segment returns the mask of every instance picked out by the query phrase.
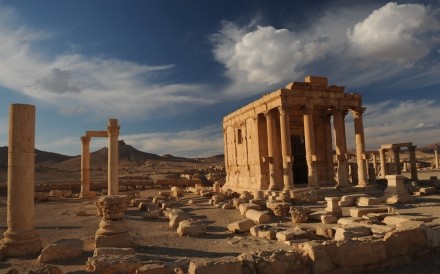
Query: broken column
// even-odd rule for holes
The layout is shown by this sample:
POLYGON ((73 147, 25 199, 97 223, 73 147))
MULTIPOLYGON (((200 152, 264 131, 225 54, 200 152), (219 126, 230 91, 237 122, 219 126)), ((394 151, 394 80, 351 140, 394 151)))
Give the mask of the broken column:
POLYGON ((434 157, 435 169, 439 169, 439 159, 438 154, 438 150, 437 146, 434 150, 434 157))
POLYGON ((387 175, 386 178, 388 183, 387 185, 387 189, 385 189, 383 198, 386 203, 394 204, 395 203, 399 203, 410 202, 414 200, 414 199, 408 192, 405 188, 404 186, 404 182, 406 178, 405 176, 399 175, 387 175))
POLYGON ((17 104, 11 104, 9 111, 9 129, 8 152, 8 185, 7 208, 7 224, 8 228, 4 234, 4 238, 0 241, 0 256, 11 257, 28 255, 39 253, 42 247, 42 243, 38 234, 34 227, 34 174, 35 170, 34 166, 35 124, 35 108, 33 105, 17 104))
POLYGON ((99 214, 103 217, 99 225, 99 229, 96 231, 95 238, 95 248, 106 247, 127 248, 131 246, 131 243, 128 231, 128 227, 123 219, 124 215, 129 203, 129 198, 125 195, 110 195, 106 196, 103 196, 95 203, 99 214))
POLYGON ((119 191, 118 176, 118 139, 120 126, 118 124, 118 119, 109 119, 107 127, 108 137, 108 195, 117 195, 119 191))
POLYGON ((81 137, 82 144, 81 165, 81 185, 80 198, 91 198, 95 197, 95 192, 91 192, 90 189, 90 143, 91 137, 86 135, 81 137))

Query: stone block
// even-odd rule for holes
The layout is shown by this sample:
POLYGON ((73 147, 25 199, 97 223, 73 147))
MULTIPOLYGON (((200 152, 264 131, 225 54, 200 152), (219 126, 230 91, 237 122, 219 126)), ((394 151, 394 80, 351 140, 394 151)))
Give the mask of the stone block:
POLYGON ((168 209, 163 211, 164 216, 168 218, 169 219, 174 215, 176 215, 181 214, 186 212, 179 208, 175 208, 173 209, 168 209))
POLYGON ((335 241, 344 241, 349 239, 368 236, 372 235, 371 231, 368 227, 362 226, 348 226, 346 227, 342 227, 336 228, 336 230, 334 238, 335 241))
POLYGON ((280 217, 283 217, 288 216, 288 215, 291 205, 290 203, 280 202, 272 202, 268 201, 267 203, 266 201, 266 206, 269 212, 269 214, 280 217))
POLYGON ((271 240, 277 239, 276 238, 276 233, 285 229, 276 225, 260 224, 262 225, 257 225, 251 228, 250 230, 250 234, 253 236, 255 236, 261 238, 265 238, 271 240))
POLYGON ((160 196, 169 197, 171 195, 171 191, 166 190, 162 190, 158 192, 159 197, 160 196))
POLYGON ((86 270, 90 272, 103 273, 133 273, 142 265, 138 257, 134 255, 109 255, 107 256, 103 256, 89 257, 86 263, 86 270))
POLYGON ((421 187, 419 190, 420 193, 425 195, 429 195, 437 193, 437 189, 434 187, 421 187))
POLYGON ((226 273, 231 274, 242 274, 242 268, 240 260, 236 257, 232 257, 210 258, 192 260, 189 265, 188 270, 188 274, 222 274, 226 273))
POLYGON ((315 227, 316 231, 315 232, 317 236, 321 236, 326 238, 333 239, 335 234, 335 229, 329 226, 322 225, 318 225, 315 227))
POLYGON ((295 233, 296 231, 292 229, 290 229, 288 230, 280 231, 276 233, 276 237, 278 241, 286 241, 293 240, 295 237, 295 233))
POLYGON ((430 222, 435 218, 428 216, 419 216, 413 215, 415 216, 409 215, 390 215, 392 216, 388 216, 383 219, 383 223, 387 224, 388 225, 394 225, 398 226, 400 223, 405 222, 410 220, 414 221, 425 222, 430 222))
POLYGON ((189 220, 184 220, 179 223, 179 225, 177 229, 177 234, 180 236, 192 236, 197 237, 202 235, 206 233, 206 225, 205 223, 201 221, 189 220))
POLYGON ((311 220, 317 221, 321 221, 321 216, 324 215, 331 215, 331 212, 321 211, 315 211, 308 215, 308 219, 311 220))
POLYGON ((335 216, 331 215, 321 215, 321 222, 324 224, 333 224, 337 223, 338 219, 335 216))
POLYGON ((306 211, 301 208, 297 208, 293 207, 291 208, 290 209, 291 216, 292 218, 292 222, 295 223, 303 223, 307 222, 308 218, 308 215, 306 211))
POLYGON ((344 217, 339 219, 338 219, 337 223, 343 226, 356 225, 357 225, 362 222, 365 222, 366 220, 362 218, 358 217, 344 217))
POLYGON ((359 206, 365 206, 378 205, 382 204, 383 200, 378 198, 365 196, 361 196, 356 198, 356 205, 359 206))
POLYGON ((225 203, 222 207, 222 209, 228 210, 236 208, 231 204, 229 203, 225 203))
POLYGON ((250 209, 259 210, 262 208, 258 205, 248 203, 244 203, 239 205, 240 214, 243 216, 245 216, 246 211, 250 209))
MULTIPOLYGON (((57 266, 46 264, 41 264, 43 265, 33 266, 29 268, 25 270, 27 270, 28 271, 24 273, 31 274, 63 274, 63 272, 57 266)), ((11 272, 11 274, 13 274, 14 272, 11 272)), ((17 273, 18 274, 18 270, 17 272, 14 273, 17 273)), ((5 274, 9 274, 8 272, 5 274)), ((19 273, 23 273, 25 272, 21 272, 19 273)))
POLYGON ((378 206, 376 207, 370 206, 366 207, 350 208, 350 216, 355 217, 361 217, 364 215, 371 213, 387 213, 389 210, 389 208, 385 206, 378 206))
POLYGON ((408 228, 410 229, 392 231, 386 234, 383 239, 385 243, 387 255, 388 258, 412 254, 417 251, 427 248, 427 238, 425 233, 423 229, 419 228, 408 228))
POLYGON ((148 211, 144 213, 143 213, 142 217, 145 219, 149 220, 153 219, 157 219, 160 218, 161 214, 161 211, 159 210, 154 210, 152 211, 148 211))
POLYGON ((190 219, 190 217, 187 213, 183 212, 179 214, 174 214, 170 215, 169 224, 170 227, 175 229, 178 228, 180 222, 190 219))
POLYGON ((216 194, 212 196, 212 201, 213 199, 214 205, 215 205, 219 203, 224 201, 225 200, 225 196, 222 194, 216 194))
POLYGON ((366 194, 349 194, 351 195, 346 195, 342 196, 340 201, 339 202, 339 206, 343 207, 354 206, 357 198, 367 196, 366 194))
POLYGON ((173 274, 177 273, 175 272, 164 264, 156 263, 148 263, 150 264, 145 264, 140 267, 136 270, 135 274, 173 274))
POLYGON ((385 189, 383 197, 384 202, 389 204, 402 203, 413 202, 415 198, 411 196, 405 188, 404 185, 405 177, 400 175, 387 175, 386 178, 388 183, 387 185, 387 189, 385 189))
POLYGON ((251 228, 251 227, 255 226, 255 222, 249 219, 244 219, 246 220, 242 220, 234 222, 228 224, 228 231, 236 233, 249 232, 249 231, 251 228))
POLYGON ((373 224, 368 226, 373 234, 385 235, 387 233, 396 230, 396 227, 391 225, 381 225, 373 224))
POLYGON ((340 266, 341 269, 347 269, 348 271, 345 273, 350 273, 348 269, 356 267, 362 267, 370 265, 379 264, 387 260, 386 251, 384 242, 380 240, 374 241, 365 241, 357 242, 351 241, 340 243, 338 244, 336 249, 331 249, 337 252, 333 253, 329 253, 332 258, 333 264, 340 266))
POLYGON ((271 216, 265 211, 260 211, 253 209, 248 209, 245 214, 245 217, 259 224, 272 222, 271 221, 271 216))
POLYGON ((53 244, 46 246, 42 251, 37 260, 41 263, 45 263, 62 260, 72 259, 80 256, 82 251, 83 245, 83 241, 79 239, 62 239, 57 241, 53 244))
POLYGON ((311 266, 313 274, 329 273, 336 268, 331 257, 330 257, 329 253, 336 253, 336 246, 334 242, 328 245, 323 245, 319 242, 315 241, 309 241, 304 243, 303 250, 308 256, 312 262, 311 266), (330 252, 327 251, 330 250, 330 252))
POLYGON ((316 190, 312 188, 307 188, 305 189, 298 189, 290 190, 290 196, 292 200, 295 204, 310 203, 316 203, 318 199, 316 190))
POLYGON ((435 248, 439 246, 440 246, 440 226, 438 227, 434 227, 432 228, 424 224, 420 225, 420 227, 424 232, 425 232, 427 240, 427 246, 431 248, 435 248))
POLYGON ((135 250, 132 248, 120 248, 108 247, 105 247, 101 248, 96 248, 94 251, 93 256, 95 257, 100 256, 119 255, 135 255, 135 250))

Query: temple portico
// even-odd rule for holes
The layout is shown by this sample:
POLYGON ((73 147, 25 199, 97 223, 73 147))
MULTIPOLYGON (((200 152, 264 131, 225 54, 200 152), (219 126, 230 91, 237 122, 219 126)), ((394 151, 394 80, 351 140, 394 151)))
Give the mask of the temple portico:
POLYGON ((348 113, 352 112, 354 123, 354 131, 358 169, 358 186, 363 187, 368 186, 367 163, 363 125, 363 113, 365 109, 362 105, 361 95, 353 93, 344 93, 344 86, 328 85, 328 79, 324 77, 307 76, 304 82, 294 82, 279 90, 266 94, 260 99, 224 117, 223 123, 225 147, 225 164, 227 172, 225 188, 229 188, 236 191, 251 190, 279 190, 288 191, 294 188, 295 184, 304 184, 313 188, 336 185, 340 187, 349 186, 347 144, 345 126, 345 118, 348 113), (333 160, 333 140, 336 153, 336 182, 333 160))
POLYGON ((389 144, 380 145, 382 147, 378 150, 379 152, 381 168, 381 178, 385 178, 388 174, 386 166, 386 151, 392 151, 393 155, 394 171, 395 175, 401 175, 400 157, 401 147, 407 147, 409 154, 410 167, 411 175, 411 180, 418 181, 417 168, 417 162, 416 157, 415 150, 417 146, 413 146, 411 141, 407 143, 389 144))

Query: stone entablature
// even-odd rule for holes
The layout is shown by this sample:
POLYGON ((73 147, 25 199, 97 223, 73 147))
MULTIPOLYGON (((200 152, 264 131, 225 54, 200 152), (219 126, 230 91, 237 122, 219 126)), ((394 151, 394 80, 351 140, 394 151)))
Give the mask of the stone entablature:
POLYGON ((326 77, 307 76, 304 82, 294 82, 289 84, 284 88, 265 94, 259 99, 224 117, 223 121, 225 154, 225 163, 227 174, 225 188, 230 188, 234 190, 289 190, 293 188, 294 183, 307 183, 311 187, 316 187, 335 184, 335 174, 333 162, 332 135, 331 117, 334 122, 334 139, 336 150, 336 157, 338 165, 337 180, 339 186, 348 185, 348 173, 345 125, 345 117, 350 110, 352 112, 355 125, 356 154, 359 167, 358 171, 359 185, 364 186, 368 184, 367 177, 365 147, 362 116, 365 109, 362 105, 362 99, 360 94, 352 93, 344 93, 345 88, 341 86, 329 85, 326 77))

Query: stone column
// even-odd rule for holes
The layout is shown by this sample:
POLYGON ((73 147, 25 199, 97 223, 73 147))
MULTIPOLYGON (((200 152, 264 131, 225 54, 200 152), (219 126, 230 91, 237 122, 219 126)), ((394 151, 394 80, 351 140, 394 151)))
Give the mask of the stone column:
POLYGON ((393 147, 393 154, 394 158, 395 172, 396 175, 401 175, 400 160, 400 147, 393 147))
POLYGON ((356 154, 358 169, 358 186, 367 186, 368 184, 366 173, 365 158, 365 142, 364 138, 363 119, 362 117, 363 109, 356 109, 358 110, 353 110, 353 114, 355 131, 356 154))
POLYGON ((118 161, 118 139, 120 126, 118 124, 118 119, 109 119, 107 127, 108 137, 108 195, 114 195, 118 194, 119 190, 118 177, 118 170, 119 166, 118 161))
POLYGON ((435 160, 434 158, 435 164, 435 168, 438 169, 439 169, 439 161, 438 152, 438 148, 435 148, 434 150, 435 160))
POLYGON ((338 187, 345 186, 349 186, 348 174, 347 155, 346 137, 344 116, 346 115, 340 109, 336 109, 333 111, 334 129, 335 142, 336 154, 336 159, 338 164, 337 175, 338 180, 337 185, 338 187))
POLYGON ((372 156, 373 166, 375 174, 377 174, 377 158, 376 153, 372 153, 372 156))
POLYGON ((274 132, 274 121, 273 114, 269 111, 268 111, 264 114, 266 118, 267 132, 268 149, 268 153, 269 175, 269 190, 276 190, 277 188, 275 182, 275 176, 274 155, 274 146, 273 142, 274 136, 273 130, 274 132))
POLYGON ((411 176, 411 180, 416 181, 418 180, 417 169, 417 161, 416 157, 415 150, 417 146, 409 146, 408 149, 410 156, 410 160, 411 176))
POLYGON ((286 191, 292 190, 294 187, 293 177, 292 164, 291 148, 290 131, 290 122, 289 115, 286 109, 279 107, 280 116, 280 120, 281 142, 282 157, 283 173, 283 181, 284 185, 283 190, 286 191))
POLYGON ((309 187, 313 187, 315 188, 319 187, 317 177, 316 159, 315 144, 314 134, 313 115, 313 108, 305 107, 304 109, 304 113, 303 117, 304 121, 304 135, 305 139, 306 157, 308 168, 308 183, 309 187))
POLYGON ((128 248, 131 247, 131 240, 128 232, 128 228, 123 218, 129 203, 129 198, 125 195, 109 195, 100 197, 98 201, 95 203, 99 215, 103 217, 95 234, 95 248, 106 247, 128 248))
POLYGON ((4 234, 4 238, 0 241, 0 257, 12 257, 29 255, 39 253, 42 247, 42 243, 38 234, 34 227, 34 192, 35 184, 34 180, 35 169, 34 165, 35 157, 34 151, 35 139, 35 107, 32 105, 18 104, 11 104, 9 110, 9 129, 8 150, 7 215, 7 224, 8 228, 4 234))
POLYGON ((81 187, 80 198, 91 198, 95 197, 95 192, 91 192, 90 189, 90 143, 91 137, 89 136, 82 136, 81 138, 82 144, 81 165, 81 187))
POLYGON ((381 178, 385 178, 386 174, 387 176, 386 169, 386 156, 385 154, 386 150, 381 148, 381 149, 377 150, 379 151, 380 161, 381 171, 380 169, 381 174, 381 178))

